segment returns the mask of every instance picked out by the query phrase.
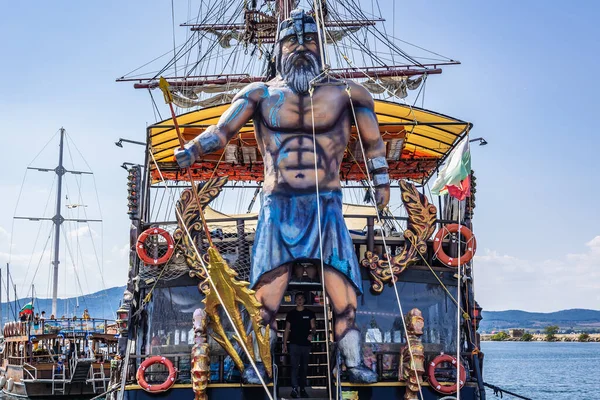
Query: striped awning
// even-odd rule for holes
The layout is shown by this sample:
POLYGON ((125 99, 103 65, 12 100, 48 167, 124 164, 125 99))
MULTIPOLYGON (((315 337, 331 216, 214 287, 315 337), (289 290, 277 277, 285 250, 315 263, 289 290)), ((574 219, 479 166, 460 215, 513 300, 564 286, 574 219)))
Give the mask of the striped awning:
MULTIPOLYGON (((386 101, 375 100, 375 108, 382 137, 386 145, 387 155, 391 179, 408 179, 421 182, 429 178, 437 166, 472 126, 470 123, 427 110, 386 101)), ((229 176, 229 180, 252 181, 263 181, 262 158, 258 149, 252 121, 249 121, 223 150, 205 156, 195 164, 192 169, 195 179, 205 180, 213 176, 229 176)), ((172 119, 168 119, 157 123, 148 127, 149 142, 153 153, 165 178, 171 180, 186 180, 188 175, 182 174, 175 161, 173 154, 179 143, 172 119)), ((224 104, 187 113, 176 117, 185 140, 191 140, 204 131, 208 126, 216 124, 230 104, 224 104)), ((364 165, 359 149, 356 132, 354 128, 340 170, 341 179, 349 181, 358 181, 365 179, 363 171, 364 165)), ((153 179, 159 179, 156 169, 152 164, 153 179)))

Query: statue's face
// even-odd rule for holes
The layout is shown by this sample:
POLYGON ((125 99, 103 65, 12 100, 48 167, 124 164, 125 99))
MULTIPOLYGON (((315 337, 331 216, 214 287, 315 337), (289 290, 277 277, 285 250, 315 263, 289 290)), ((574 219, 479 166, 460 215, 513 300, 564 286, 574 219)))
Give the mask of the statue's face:
POLYGON ((280 68, 280 73, 282 77, 295 92, 300 93, 308 93, 310 86, 310 81, 321 73, 321 61, 319 55, 319 47, 316 33, 305 33, 303 37, 303 43, 300 44, 296 35, 289 35, 281 41, 280 68))

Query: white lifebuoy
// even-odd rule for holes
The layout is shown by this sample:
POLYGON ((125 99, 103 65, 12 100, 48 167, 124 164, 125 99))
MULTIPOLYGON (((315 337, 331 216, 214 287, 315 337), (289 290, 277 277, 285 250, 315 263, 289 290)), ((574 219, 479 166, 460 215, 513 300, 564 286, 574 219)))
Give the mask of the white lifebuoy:
POLYGON ((7 381, 6 386, 6 390, 11 393, 14 387, 14 382, 13 378, 9 378, 7 381))

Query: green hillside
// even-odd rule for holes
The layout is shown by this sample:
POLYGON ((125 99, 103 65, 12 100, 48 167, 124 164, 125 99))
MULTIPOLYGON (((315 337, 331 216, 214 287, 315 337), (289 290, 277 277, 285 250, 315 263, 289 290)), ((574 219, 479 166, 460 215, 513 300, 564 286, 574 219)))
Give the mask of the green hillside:
MULTIPOLYGON (((58 299, 57 306, 58 313, 57 318, 63 316, 72 317, 73 315, 82 316, 84 309, 88 309, 90 316, 94 318, 109 319, 114 320, 116 311, 120 305, 125 286, 110 288, 102 291, 74 298, 58 299)), ((32 300, 29 298, 22 298, 15 301, 11 299, 10 303, 2 302, 2 323, 17 319, 20 307, 32 300)), ((52 307, 52 299, 35 299, 34 304, 35 312, 46 311, 46 317, 50 318, 52 307)))
POLYGON ((487 332, 517 328, 523 328, 533 330, 543 330, 544 327, 551 325, 557 325, 564 330, 587 331, 592 332, 596 331, 600 332, 600 311, 587 309, 571 309, 548 313, 536 313, 517 310, 497 311, 483 311, 482 315, 483 319, 480 325, 480 332, 487 332))

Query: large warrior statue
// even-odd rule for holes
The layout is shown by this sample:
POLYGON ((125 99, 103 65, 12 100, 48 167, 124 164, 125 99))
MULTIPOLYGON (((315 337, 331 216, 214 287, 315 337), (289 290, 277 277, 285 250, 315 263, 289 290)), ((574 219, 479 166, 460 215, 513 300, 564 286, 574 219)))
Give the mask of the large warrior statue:
MULTIPOLYGON (((249 120, 253 120, 257 142, 264 160, 263 200, 253 247, 250 283, 262 308, 263 322, 274 327, 275 317, 290 279, 293 261, 311 260, 324 263, 324 286, 335 315, 335 338, 352 382, 372 383, 377 380, 376 374, 363 365, 360 335, 355 323, 357 295, 361 293, 361 276, 352 241, 342 215, 342 198, 339 169, 351 132, 351 125, 356 124, 364 149, 375 192, 376 203, 381 209, 387 205, 390 193, 384 144, 381 138, 372 97, 366 89, 354 82, 335 80, 322 73, 318 27, 313 18, 300 10, 294 10, 289 18, 280 24, 275 58, 277 77, 265 83, 253 83, 241 90, 216 125, 211 126, 175 154, 181 168, 189 167, 201 156, 222 149, 249 120)), ((258 382, 253 369, 245 369, 245 382, 258 382)))

